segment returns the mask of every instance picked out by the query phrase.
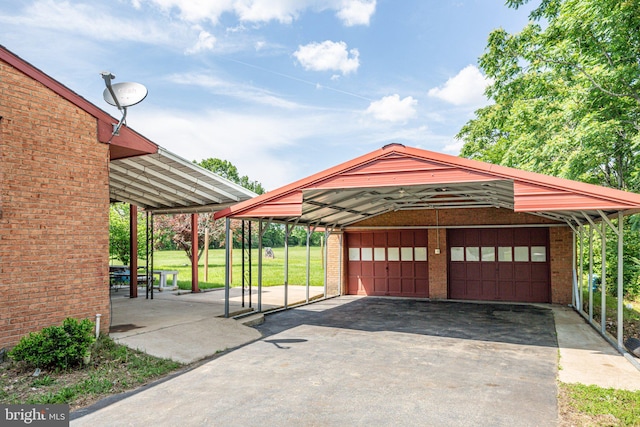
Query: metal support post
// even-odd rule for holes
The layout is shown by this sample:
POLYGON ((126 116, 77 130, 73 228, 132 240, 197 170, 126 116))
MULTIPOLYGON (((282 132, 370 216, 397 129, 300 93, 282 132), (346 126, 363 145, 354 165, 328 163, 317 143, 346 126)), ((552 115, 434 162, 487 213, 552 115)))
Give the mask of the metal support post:
POLYGON ((229 318, 229 302, 230 292, 231 270, 232 267, 231 262, 231 247, 233 243, 231 234, 230 219, 231 218, 227 217, 225 219, 225 305, 224 309, 225 313, 225 318, 229 318))

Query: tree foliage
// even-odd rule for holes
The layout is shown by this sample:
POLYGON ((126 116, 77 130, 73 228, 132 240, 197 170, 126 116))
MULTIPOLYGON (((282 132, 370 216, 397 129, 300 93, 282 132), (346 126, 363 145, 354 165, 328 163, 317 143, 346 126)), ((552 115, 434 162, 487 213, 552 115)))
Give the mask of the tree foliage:
MULTIPOLYGON (((480 59, 480 67, 493 82, 486 92, 495 103, 476 111, 476 117, 464 126, 457 136, 464 140, 463 156, 622 189, 637 190, 640 165, 635 161, 640 145, 640 3, 636 0, 543 0, 531 14, 532 21, 518 34, 509 34, 503 29, 494 30, 489 37, 486 50, 480 59)), ((510 0, 507 5, 518 8, 529 0, 510 0)))
MULTIPOLYGON (((129 265, 130 257, 130 205, 123 203, 111 203, 110 208, 109 237, 109 249, 110 257, 116 258, 125 265, 129 265)), ((146 259, 146 229, 143 213, 138 212, 138 227, 137 231, 138 241, 138 258, 142 259, 146 259)))
MULTIPOLYGON (((636 161, 640 148, 640 2, 636 0, 538 0, 537 7, 531 12, 529 24, 520 32, 511 34, 503 29, 496 29, 489 35, 487 47, 479 62, 481 68, 492 83, 485 92, 494 103, 476 111, 474 118, 464 125, 457 137, 465 141, 460 155, 489 162, 636 192, 640 190, 640 162, 636 161)), ((625 233, 629 236, 625 244, 625 293, 629 296, 640 293, 638 264, 633 262, 639 251, 637 232, 629 234, 634 223, 637 229, 638 219, 625 220, 625 233)), ((509 7, 518 8, 531 0, 506 0, 509 7)), ((615 278, 613 273, 607 282, 610 289, 615 278)))
POLYGON ((266 191, 258 181, 251 180, 247 175, 240 176, 236 167, 229 161, 216 158, 208 158, 198 162, 193 161, 200 166, 216 174, 252 191, 257 194, 262 194, 266 191))

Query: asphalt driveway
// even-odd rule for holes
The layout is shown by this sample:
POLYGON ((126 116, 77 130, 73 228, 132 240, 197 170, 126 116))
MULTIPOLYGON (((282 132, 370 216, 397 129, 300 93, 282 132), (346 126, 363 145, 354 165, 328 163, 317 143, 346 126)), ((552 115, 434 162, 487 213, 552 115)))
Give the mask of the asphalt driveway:
POLYGON ((548 309, 522 305, 478 304, 421 301, 402 299, 341 297, 270 315, 259 329, 264 338, 214 359, 195 369, 72 421, 72 425, 195 425, 229 426, 252 425, 340 426, 349 425, 461 425, 524 426, 555 425, 557 421, 556 380, 558 351, 552 312, 548 309))

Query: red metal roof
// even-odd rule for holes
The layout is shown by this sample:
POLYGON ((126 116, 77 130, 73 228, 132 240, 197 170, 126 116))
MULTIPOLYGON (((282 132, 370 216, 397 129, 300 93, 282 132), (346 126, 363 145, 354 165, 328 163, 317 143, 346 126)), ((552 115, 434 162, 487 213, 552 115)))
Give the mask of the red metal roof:
POLYGON ((97 119, 98 141, 104 143, 110 142, 110 159, 116 159, 146 154, 157 153, 159 146, 125 125, 119 130, 119 136, 111 138, 113 123, 117 123, 119 119, 116 119, 64 85, 46 74, 34 66, 0 45, 0 59, 26 75, 39 82, 63 98, 79 107, 97 119))
POLYGON ((640 195, 614 189, 568 180, 391 143, 385 147, 218 212, 216 218, 231 216, 238 218, 272 218, 285 221, 294 217, 305 223, 324 225, 346 225, 390 210, 436 208, 492 206, 508 208, 518 212, 540 213, 559 221, 588 211, 590 215, 599 216, 599 211, 608 212, 640 209, 640 195))

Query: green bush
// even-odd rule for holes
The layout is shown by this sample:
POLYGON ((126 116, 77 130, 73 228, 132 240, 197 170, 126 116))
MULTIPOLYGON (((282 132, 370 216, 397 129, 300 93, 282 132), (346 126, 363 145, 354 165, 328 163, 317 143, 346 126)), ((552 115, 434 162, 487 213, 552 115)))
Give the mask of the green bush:
POLYGON ((87 319, 81 321, 71 318, 66 318, 61 326, 53 326, 45 328, 38 332, 34 332, 24 337, 20 341, 8 354, 13 360, 25 362, 32 367, 62 369, 67 369, 81 364, 85 355, 89 354, 89 348, 95 342, 93 322, 87 319))

